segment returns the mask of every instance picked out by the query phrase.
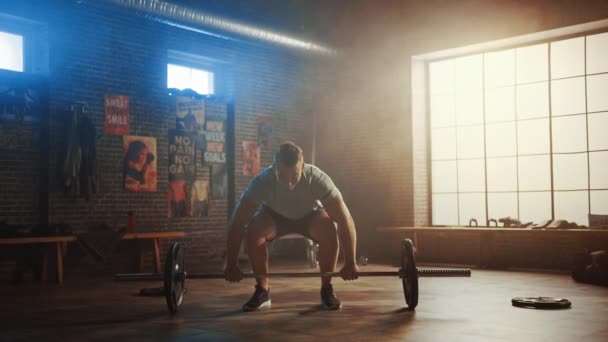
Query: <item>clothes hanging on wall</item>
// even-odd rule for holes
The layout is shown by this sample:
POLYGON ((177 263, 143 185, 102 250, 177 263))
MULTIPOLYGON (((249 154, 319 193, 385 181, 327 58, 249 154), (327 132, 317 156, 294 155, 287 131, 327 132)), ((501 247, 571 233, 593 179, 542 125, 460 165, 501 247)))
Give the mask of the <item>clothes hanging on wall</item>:
POLYGON ((80 137, 82 158, 80 175, 81 193, 88 201, 91 195, 97 193, 96 172, 96 130, 93 123, 88 117, 84 116, 79 122, 78 129, 80 133, 80 137))
POLYGON ((72 111, 68 125, 66 149, 64 153, 64 159, 62 171, 63 184, 65 191, 74 197, 83 197, 89 200, 91 195, 97 192, 96 173, 96 131, 94 126, 89 118, 74 111, 72 111))

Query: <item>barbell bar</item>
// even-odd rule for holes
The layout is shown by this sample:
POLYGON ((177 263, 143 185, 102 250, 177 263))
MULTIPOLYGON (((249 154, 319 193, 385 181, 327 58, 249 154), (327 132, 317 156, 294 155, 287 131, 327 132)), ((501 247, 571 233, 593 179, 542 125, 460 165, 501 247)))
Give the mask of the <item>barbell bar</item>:
MULTIPOLYGON (((274 273, 264 274, 244 273, 242 278, 298 278, 321 277, 339 277, 342 275, 338 272, 329 272, 323 273, 305 272, 291 273, 274 273)), ((422 269, 418 268, 418 277, 471 277, 471 271, 467 269, 422 269)), ((114 275, 115 281, 162 281, 164 278, 164 273, 120 273, 114 275)), ((175 277, 179 279, 225 279, 224 273, 196 273, 176 272, 175 277)), ((356 274, 360 277, 385 277, 396 276, 403 279, 405 274, 401 271, 373 271, 359 272, 356 274)))
MULTIPOLYGON (((224 279, 225 275, 221 273, 186 273, 184 266, 184 253, 181 245, 176 242, 170 245, 166 260, 164 273, 123 273, 114 275, 115 281, 144 281, 163 280, 165 297, 170 313, 176 313, 183 300, 185 279, 224 279)), ((420 269, 416 267, 413 243, 410 239, 404 239, 401 245, 401 268, 397 271, 358 272, 358 277, 381 277, 396 276, 401 279, 406 303, 410 310, 414 310, 418 303, 418 277, 471 277, 471 269, 420 269)), ((315 273, 309 272, 291 273, 277 273, 261 274, 247 273, 243 274, 243 278, 297 278, 320 277, 340 277, 340 272, 315 273)))

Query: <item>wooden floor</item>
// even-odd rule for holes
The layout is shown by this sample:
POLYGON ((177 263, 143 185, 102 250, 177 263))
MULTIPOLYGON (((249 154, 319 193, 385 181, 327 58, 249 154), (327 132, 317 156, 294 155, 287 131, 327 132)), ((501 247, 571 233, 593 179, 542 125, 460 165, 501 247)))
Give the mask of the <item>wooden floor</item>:
MULTIPOLYGON (((347 283, 341 280, 334 280, 334 286, 344 305, 340 311, 322 311, 319 306, 319 280, 311 278, 274 279, 271 285, 272 309, 244 314, 240 308, 253 292, 253 280, 246 280, 237 285, 218 280, 192 280, 187 283, 188 290, 179 315, 169 316, 163 297, 137 297, 139 288, 161 286, 155 282, 116 283, 109 278, 83 279, 68 278, 64 287, 29 284, 14 286, 1 285, 2 301, 0 313, 0 341, 214 341, 313 341, 335 340, 344 341, 503 341, 608 341, 608 288, 574 283, 568 275, 558 274, 473 270, 472 278, 420 278, 420 303, 415 312, 406 310, 399 278, 369 278, 347 283), (516 296, 543 296, 566 297, 574 303, 571 309, 557 311, 524 309, 511 306, 510 299, 516 296)), ((361 270, 396 270, 389 266, 369 265, 361 270)), ((272 271, 309 271, 304 268, 276 267, 272 271)))

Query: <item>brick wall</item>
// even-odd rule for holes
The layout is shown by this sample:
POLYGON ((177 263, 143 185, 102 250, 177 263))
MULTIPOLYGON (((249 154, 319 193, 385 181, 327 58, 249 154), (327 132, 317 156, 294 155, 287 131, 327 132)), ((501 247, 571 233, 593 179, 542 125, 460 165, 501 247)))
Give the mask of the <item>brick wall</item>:
POLYGON ((0 194, 0 210, 2 214, 0 220, 13 225, 26 225, 30 226, 38 223, 38 194, 39 150, 39 145, 35 136, 39 124, 30 122, 18 123, 13 120, 8 120, 0 124, 0 165, 0 179, 2 179, 2 190, 0 194))
MULTIPOLYGON (((131 11, 111 6, 94 6, 74 3, 41 11, 32 11, 32 7, 15 5, 0 9, 17 16, 48 23, 50 55, 50 170, 51 174, 49 219, 50 223, 68 223, 79 233, 86 232, 92 225, 102 223, 126 222, 127 211, 135 210, 138 231, 183 230, 187 233, 185 241, 189 269, 216 268, 225 249, 228 200, 212 200, 208 217, 167 219, 168 140, 167 131, 175 122, 166 88, 167 50, 172 49, 200 55, 222 62, 222 71, 217 80, 224 91, 221 95, 234 101, 236 174, 235 183, 237 198, 249 179, 241 173, 241 140, 256 140, 256 115, 271 115, 274 121, 273 147, 283 140, 289 139, 301 144, 310 156, 312 136, 311 112, 309 101, 313 98, 315 74, 307 72, 316 64, 316 57, 268 45, 242 43, 215 38, 161 24, 138 15, 131 11), (71 198, 63 193, 56 174, 65 138, 66 108, 75 101, 86 102, 97 132, 99 192, 89 201, 79 198, 71 198), (105 93, 130 96, 131 134, 155 137, 157 143, 158 191, 153 193, 128 193, 122 190, 122 137, 103 134, 104 114, 103 101, 105 93)), ((15 175, 21 171, 9 171, 0 174, 3 198, 10 195, 7 190, 16 186, 15 175)), ((24 204, 21 215, 25 217, 36 217, 36 207, 24 204)), ((30 158, 22 155, 19 167, 27 170, 27 177, 37 169, 28 167, 30 158)), ((269 165, 271 158, 271 149, 262 149, 262 165, 269 165)), ((15 220, 3 213, 3 219, 29 224, 32 220, 15 220)), ((223 110, 211 107, 227 105, 207 103, 207 110, 223 110)), ((2 160, 10 160, 5 154, 0 154, 2 160)), ((27 196, 36 195, 33 188, 27 196)))

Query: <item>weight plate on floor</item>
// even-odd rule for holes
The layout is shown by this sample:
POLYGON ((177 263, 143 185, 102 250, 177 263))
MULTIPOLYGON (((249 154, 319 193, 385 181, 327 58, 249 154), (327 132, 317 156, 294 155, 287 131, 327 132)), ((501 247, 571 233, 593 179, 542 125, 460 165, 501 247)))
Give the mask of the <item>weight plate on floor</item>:
POLYGON ((176 313, 183 300, 185 277, 183 276, 184 272, 184 266, 183 249, 179 243, 176 242, 170 245, 165 264, 164 281, 164 286, 165 296, 170 313, 176 313))
POLYGON ((571 307, 571 302, 567 299, 563 298, 543 297, 516 297, 512 299, 512 305, 518 307, 528 308, 545 309, 562 309, 571 307))
POLYGON ((415 259, 413 244, 410 239, 404 239, 402 243, 401 254, 401 265, 402 269, 401 273, 403 274, 402 281, 405 299, 409 309, 414 310, 418 303, 418 274, 415 259))

